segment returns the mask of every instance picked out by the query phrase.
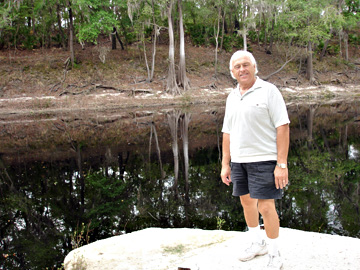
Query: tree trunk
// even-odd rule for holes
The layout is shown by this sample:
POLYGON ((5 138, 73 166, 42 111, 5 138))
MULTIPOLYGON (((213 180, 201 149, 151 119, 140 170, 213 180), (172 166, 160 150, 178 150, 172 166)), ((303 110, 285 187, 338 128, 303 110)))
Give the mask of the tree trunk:
POLYGON ((313 61, 312 56, 313 56, 312 49, 312 44, 309 40, 308 44, 307 61, 307 70, 306 72, 307 78, 311 84, 314 83, 313 65, 313 61))
POLYGON ((267 23, 265 14, 263 14, 264 24, 264 47, 266 51, 267 49, 267 23))
POLYGON ((323 48, 320 55, 319 60, 322 61, 325 55, 328 45, 330 41, 330 39, 329 39, 325 41, 323 48))
POLYGON ((61 26, 60 8, 60 7, 59 3, 58 5, 57 3, 57 20, 59 28, 61 40, 61 44, 63 48, 63 49, 67 48, 66 38, 63 30, 61 26))
POLYGON ((247 30, 245 26, 244 26, 242 31, 243 43, 243 50, 246 51, 247 51, 247 30))
POLYGON ((343 56, 342 51, 342 33, 343 32, 339 33, 339 53, 341 57, 343 56))
POLYGON ((348 42, 348 33, 346 32, 344 32, 344 42, 345 56, 345 60, 348 61, 349 61, 349 57, 348 42))
POLYGON ((69 10, 69 19, 70 23, 69 28, 69 39, 70 55, 70 59, 73 67, 75 59, 74 52, 74 47, 73 34, 74 36, 73 17, 72 13, 71 2, 69 1, 67 1, 67 3, 69 10))
POLYGON ((188 78, 186 74, 186 70, 185 51, 185 40, 184 33, 183 20, 182 7, 181 0, 178 0, 179 18, 180 41, 180 58, 178 76, 178 85, 182 87, 183 87, 184 91, 188 90, 190 87, 190 83, 188 78))
POLYGON ((114 30, 112 34, 111 32, 112 49, 112 50, 116 50, 117 49, 116 42, 115 32, 114 30))
MULTIPOLYGON (((114 35, 119 42, 121 46, 122 50, 124 50, 124 46, 118 34, 116 27, 113 27, 113 37, 114 35)), ((116 48, 116 39, 115 41, 115 50, 116 48)))
POLYGON ((145 36, 145 27, 143 22, 142 33, 139 35, 141 35, 141 39, 143 44, 143 49, 145 62, 148 76, 146 81, 149 82, 151 81, 150 74, 151 76, 150 70, 147 59, 146 49, 145 36))
POLYGON ((245 6, 245 1, 243 0, 243 8, 244 10, 242 12, 242 25, 243 23, 242 30, 243 46, 243 50, 246 51, 247 51, 247 28, 245 22, 246 17, 246 13, 247 11, 245 10, 246 4, 245 6))
POLYGON ((152 81, 154 77, 155 62, 157 39, 158 32, 158 28, 156 24, 155 17, 155 11, 154 4, 154 0, 151 1, 152 5, 153 21, 154 27, 153 32, 154 30, 153 38, 153 42, 152 57, 151 72, 150 77, 150 81, 152 81))
POLYGON ((272 21, 272 28, 270 36, 269 49, 268 47, 267 53, 270 54, 272 53, 273 42, 274 40, 274 36, 273 32, 274 34, 275 22, 275 16, 274 14, 272 21))
POLYGON ((215 26, 214 28, 214 32, 216 44, 215 53, 215 72, 214 77, 217 78, 217 70, 218 54, 218 40, 220 28, 220 20, 221 12, 221 8, 219 8, 218 17, 217 26, 217 30, 215 26))
POLYGON ((222 51, 223 45, 224 36, 225 30, 225 25, 226 13, 225 8, 222 16, 222 33, 220 47, 220 52, 222 51))
POLYGON ((167 7, 168 11, 168 23, 169 43, 169 67, 168 71, 167 84, 166 91, 174 95, 180 94, 180 90, 176 82, 175 62, 175 58, 174 51, 175 53, 174 39, 174 35, 172 17, 172 10, 173 0, 170 0, 167 7))
MULTIPOLYGON (((324 56, 325 56, 326 51, 329 43, 330 41, 330 39, 329 39, 325 41, 324 46, 320 55, 319 60, 322 61, 324 56)), ((331 27, 329 34, 331 36, 333 31, 331 27)))

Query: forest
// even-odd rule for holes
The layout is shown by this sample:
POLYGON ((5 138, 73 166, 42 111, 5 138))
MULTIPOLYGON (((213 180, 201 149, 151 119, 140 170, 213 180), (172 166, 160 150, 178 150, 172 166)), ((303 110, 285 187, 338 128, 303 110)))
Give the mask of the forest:
POLYGON ((360 4, 358 0, 214 0, 209 1, 197 0, 112 0, 108 1, 90 0, 1 0, 0 5, 0 50, 30 51, 38 49, 61 48, 68 53, 64 69, 70 69, 78 64, 77 51, 90 46, 96 46, 100 61, 105 64, 110 51, 118 49, 125 50, 130 46, 136 45, 143 58, 146 69, 146 82, 153 82, 157 61, 156 54, 159 43, 168 46, 166 85, 166 92, 176 95, 190 88, 190 81, 188 75, 186 47, 214 46, 214 77, 217 77, 218 52, 230 52, 237 48, 251 51, 254 43, 268 54, 272 54, 275 46, 281 45, 284 60, 277 72, 293 61, 297 61, 305 70, 305 77, 312 84, 316 83, 313 64, 314 58, 321 60, 329 56, 333 56, 352 69, 358 70, 358 60, 349 52, 351 47, 356 52, 360 42, 360 4))

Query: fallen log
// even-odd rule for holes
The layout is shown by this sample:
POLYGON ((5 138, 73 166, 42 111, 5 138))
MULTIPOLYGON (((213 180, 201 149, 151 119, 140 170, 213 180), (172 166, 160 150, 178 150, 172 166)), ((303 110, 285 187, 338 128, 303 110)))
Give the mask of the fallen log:
POLYGON ((116 91, 122 93, 128 92, 129 93, 132 95, 134 95, 138 93, 152 93, 152 90, 146 89, 121 89, 116 87, 105 85, 100 84, 96 84, 92 83, 91 85, 95 86, 93 87, 91 87, 85 90, 77 92, 74 92, 66 90, 60 93, 59 96, 66 95, 78 95, 87 94, 97 89, 108 89, 116 91))

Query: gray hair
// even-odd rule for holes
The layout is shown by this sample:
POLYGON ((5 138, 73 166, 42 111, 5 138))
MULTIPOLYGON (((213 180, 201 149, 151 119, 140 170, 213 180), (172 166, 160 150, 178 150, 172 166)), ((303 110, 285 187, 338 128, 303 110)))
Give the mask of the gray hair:
POLYGON ((232 62, 236 60, 242 56, 247 56, 249 57, 252 64, 255 65, 255 76, 258 72, 256 61, 252 53, 251 53, 247 51, 241 50, 237 50, 232 56, 229 63, 229 67, 232 78, 236 79, 235 78, 232 71, 232 62))

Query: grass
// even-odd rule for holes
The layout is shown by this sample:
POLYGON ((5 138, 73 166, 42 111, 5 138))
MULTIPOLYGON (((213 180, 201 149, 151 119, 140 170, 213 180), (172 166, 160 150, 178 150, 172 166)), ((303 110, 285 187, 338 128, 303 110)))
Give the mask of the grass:
POLYGON ((180 245, 172 246, 167 246, 163 248, 163 253, 167 253, 173 255, 180 255, 187 251, 187 248, 182 244, 178 244, 180 245))

